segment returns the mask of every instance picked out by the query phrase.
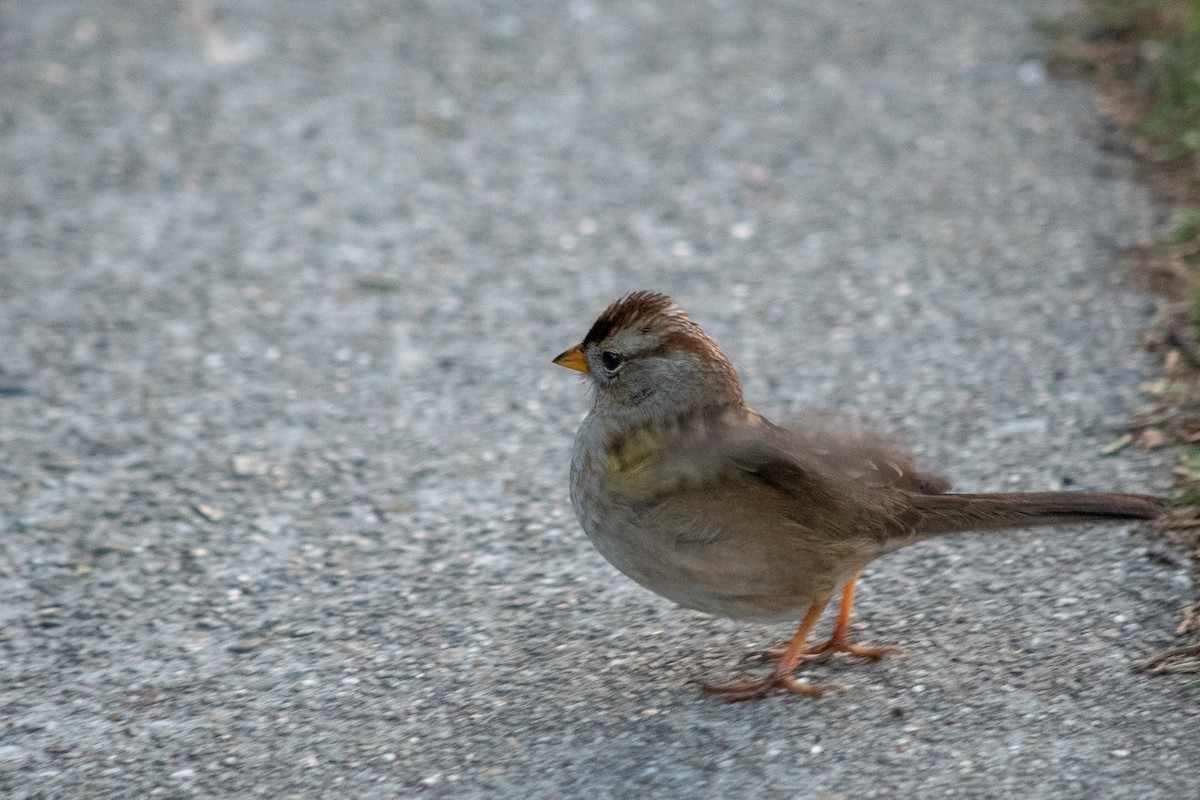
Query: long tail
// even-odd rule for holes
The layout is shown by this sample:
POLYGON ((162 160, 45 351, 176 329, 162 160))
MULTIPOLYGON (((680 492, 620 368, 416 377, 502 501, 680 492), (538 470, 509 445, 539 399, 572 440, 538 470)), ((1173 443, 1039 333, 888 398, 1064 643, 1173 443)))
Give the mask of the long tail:
POLYGON ((918 535, 928 536, 967 531, 979 531, 1108 520, 1154 519, 1158 517, 1167 504, 1167 499, 1149 495, 1118 493, 1051 492, 913 495, 912 506, 918 517, 914 527, 918 535))

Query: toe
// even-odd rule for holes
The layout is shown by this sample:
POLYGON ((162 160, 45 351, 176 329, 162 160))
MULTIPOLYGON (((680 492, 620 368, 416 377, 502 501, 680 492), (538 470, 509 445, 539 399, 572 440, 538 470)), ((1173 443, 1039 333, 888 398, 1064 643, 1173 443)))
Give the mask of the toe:
POLYGON ((834 638, 814 647, 806 649, 803 655, 807 657, 818 656, 827 656, 832 653, 845 653, 855 656, 874 660, 878 660, 889 654, 902 653, 902 648, 891 646, 876 647, 853 644, 845 639, 834 638))
POLYGON ((728 702, 736 702, 757 700, 767 696, 776 688, 792 694, 798 694, 818 699, 826 692, 839 687, 831 684, 814 684, 799 680, 789 675, 774 674, 763 679, 742 681, 726 684, 703 684, 702 689, 703 693, 720 695, 728 702))
POLYGON ((843 647, 837 648, 839 652, 844 652, 856 656, 866 658, 873 660, 881 660, 885 655, 903 653, 902 648, 891 646, 883 646, 875 647, 858 645, 847 643, 843 647))

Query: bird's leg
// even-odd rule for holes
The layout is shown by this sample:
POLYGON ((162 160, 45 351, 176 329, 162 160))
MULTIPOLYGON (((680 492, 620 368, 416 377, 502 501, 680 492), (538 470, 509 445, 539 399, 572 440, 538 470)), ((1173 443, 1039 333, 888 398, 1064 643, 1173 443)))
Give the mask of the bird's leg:
POLYGON ((793 676, 793 672, 801 660, 808 637, 815 626, 828 601, 812 604, 799 628, 776 664, 772 674, 765 678, 718 685, 706 684, 702 686, 703 692, 722 695, 730 702, 761 699, 777 688, 793 693, 817 698, 837 686, 813 684, 798 680, 793 676))
POLYGON ((860 575, 856 572, 844 586, 834 630, 829 640, 805 651, 805 655, 817 655, 829 652, 842 652, 861 657, 877 660, 888 654, 901 652, 901 648, 892 646, 872 647, 853 644, 849 641, 850 624, 857 580, 860 575))
MULTIPOLYGON (((857 580, 860 575, 856 572, 844 586, 834 630, 829 640, 819 645, 803 650, 801 655, 805 657, 827 656, 835 652, 842 652, 877 661, 887 654, 903 652, 901 648, 892 646, 874 647, 853 644, 849 640, 850 624, 857 580)), ((775 660, 783 656, 784 651, 770 649, 762 654, 763 660, 775 660)))

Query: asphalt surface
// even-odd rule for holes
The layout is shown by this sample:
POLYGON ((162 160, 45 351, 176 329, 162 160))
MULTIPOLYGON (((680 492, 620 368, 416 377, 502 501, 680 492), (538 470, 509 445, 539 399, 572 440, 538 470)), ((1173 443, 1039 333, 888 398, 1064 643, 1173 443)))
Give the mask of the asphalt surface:
POLYGON ((813 407, 855 411, 911 443, 923 464, 970 490, 1057 488, 1166 490, 1170 454, 1098 454, 1122 429, 1152 371, 1135 343, 1153 303, 1122 275, 1114 250, 1152 235, 1156 211, 1083 88, 1049 80, 1038 64, 1032 14, 1055 9, 1039 2, 472 2, 49 3, 14 0, 0 5, 0 790, 9 798, 210 797, 1195 797, 1200 756, 1200 694, 1184 677, 1146 678, 1130 665, 1170 641, 1188 586, 1186 564, 1135 529, 1120 525, 941 539, 877 561, 861 585, 859 640, 907 648, 881 664, 836 660, 808 671, 845 688, 819 701, 784 697, 731 706, 699 696, 690 681, 762 668, 738 659, 792 632, 720 621, 676 608, 623 579, 591 549, 569 511, 565 469, 587 396, 578 380, 549 364, 617 294, 641 287, 672 292, 740 364, 754 405, 773 416, 813 407))

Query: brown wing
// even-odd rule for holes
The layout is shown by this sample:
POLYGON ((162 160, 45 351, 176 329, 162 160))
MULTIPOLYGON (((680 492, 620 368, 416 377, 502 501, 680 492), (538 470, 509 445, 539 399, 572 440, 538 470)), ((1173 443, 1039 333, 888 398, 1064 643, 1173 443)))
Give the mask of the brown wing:
POLYGON ((951 488, 950 482, 936 475, 919 471, 908 453, 892 438, 863 431, 843 421, 811 418, 798 421, 785 430, 776 427, 794 440, 798 449, 811 455, 829 469, 869 488, 893 488, 917 494, 942 494, 951 488))
POLYGON ((745 409, 727 409, 687 418, 631 437, 610 452, 623 453, 623 463, 642 467, 624 470, 632 493, 659 496, 687 494, 700 506, 730 508, 751 498, 757 507, 770 510, 775 518, 791 520, 793 530, 825 540, 867 537, 881 541, 907 532, 911 524, 911 494, 937 494, 949 488, 947 481, 915 470, 910 457, 892 442, 834 426, 805 425, 784 429, 745 409))

